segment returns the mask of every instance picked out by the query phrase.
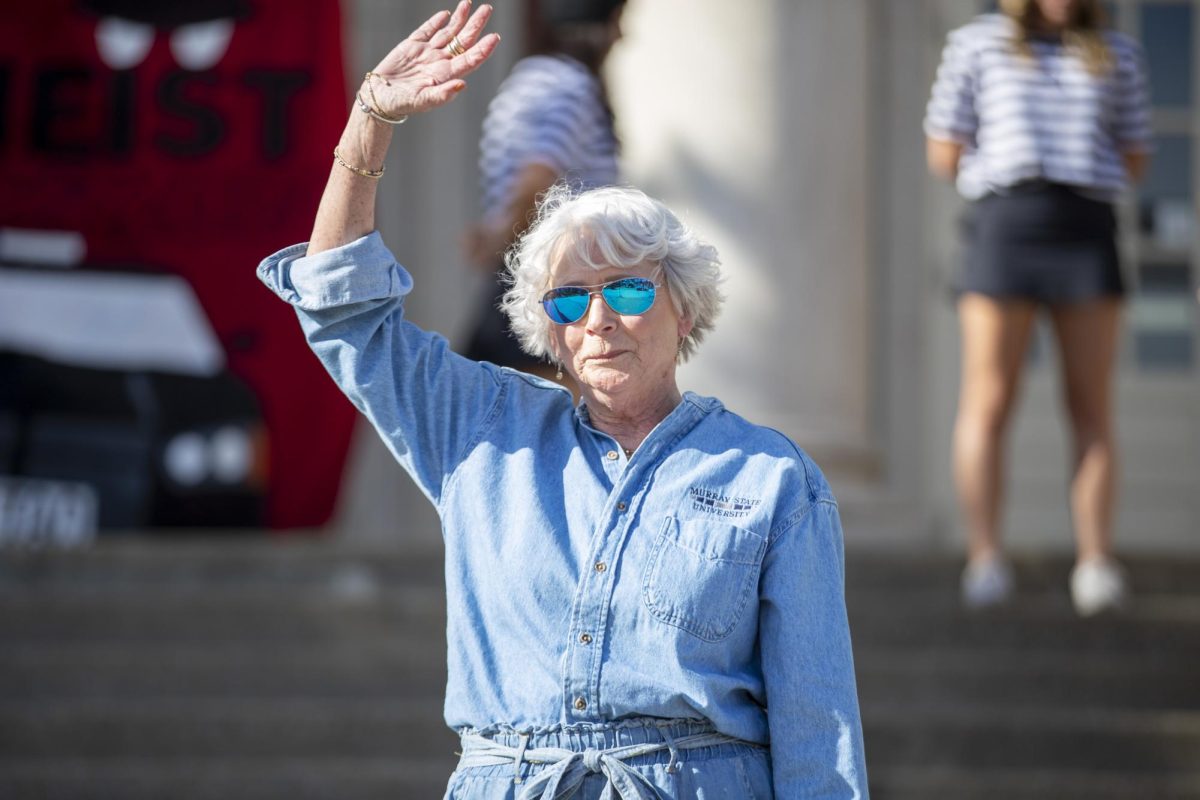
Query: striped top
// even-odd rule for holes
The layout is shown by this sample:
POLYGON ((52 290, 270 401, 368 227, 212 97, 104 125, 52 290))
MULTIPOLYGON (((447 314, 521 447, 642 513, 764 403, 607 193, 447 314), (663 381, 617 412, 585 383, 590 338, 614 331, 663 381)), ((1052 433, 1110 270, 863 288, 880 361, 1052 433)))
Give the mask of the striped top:
POLYGON ((963 144, 956 188, 965 198, 976 199, 1028 179, 1041 179, 1086 188, 1087 194, 1111 201, 1127 185, 1121 153, 1149 150, 1152 131, 1142 50, 1136 41, 1115 31, 1104 34, 1115 66, 1101 77, 1090 74, 1082 60, 1056 40, 1030 40, 1031 59, 1019 54, 1014 45, 1015 23, 1002 14, 986 14, 949 34, 923 123, 927 137, 963 144))
POLYGON ((484 121, 479 162, 484 216, 489 218, 501 215, 520 169, 535 163, 549 166, 571 185, 586 189, 615 183, 617 179, 617 144, 611 115, 605 104, 600 81, 582 64, 568 56, 530 56, 517 63, 490 104, 484 121))

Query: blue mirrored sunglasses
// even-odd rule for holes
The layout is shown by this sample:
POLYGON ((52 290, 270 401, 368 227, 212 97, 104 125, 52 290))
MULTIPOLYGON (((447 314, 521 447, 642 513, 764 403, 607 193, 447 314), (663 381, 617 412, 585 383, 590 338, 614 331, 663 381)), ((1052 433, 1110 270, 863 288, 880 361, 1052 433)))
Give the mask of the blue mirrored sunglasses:
POLYGON ((612 311, 624 316, 634 316, 646 313, 653 305, 658 285, 649 279, 640 277, 626 277, 607 283, 588 286, 562 286, 551 289, 543 295, 542 304, 545 311, 552 321, 560 325, 571 324, 581 319, 587 312, 593 295, 599 294, 612 311))

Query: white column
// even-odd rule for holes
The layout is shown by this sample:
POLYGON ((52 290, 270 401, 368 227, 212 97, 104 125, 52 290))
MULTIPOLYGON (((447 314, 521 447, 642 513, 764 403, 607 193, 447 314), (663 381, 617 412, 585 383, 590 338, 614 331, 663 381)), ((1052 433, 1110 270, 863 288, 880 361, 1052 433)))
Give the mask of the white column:
POLYGON ((873 374, 870 287, 869 97, 870 89, 867 0, 722 2, 632 2, 624 17, 625 37, 610 61, 610 75, 628 180, 663 200, 718 247, 726 265, 728 302, 714 334, 680 376, 683 387, 716 396, 752 421, 777 427, 827 461, 871 459, 873 374))

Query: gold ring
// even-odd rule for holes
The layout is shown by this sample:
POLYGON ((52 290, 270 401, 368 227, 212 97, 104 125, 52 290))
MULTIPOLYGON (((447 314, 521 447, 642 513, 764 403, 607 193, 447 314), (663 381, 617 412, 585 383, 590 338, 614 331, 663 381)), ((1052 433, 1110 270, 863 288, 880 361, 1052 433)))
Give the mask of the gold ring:
POLYGON ((452 39, 450 43, 446 46, 446 50, 453 58, 463 54, 466 51, 456 34, 452 39))

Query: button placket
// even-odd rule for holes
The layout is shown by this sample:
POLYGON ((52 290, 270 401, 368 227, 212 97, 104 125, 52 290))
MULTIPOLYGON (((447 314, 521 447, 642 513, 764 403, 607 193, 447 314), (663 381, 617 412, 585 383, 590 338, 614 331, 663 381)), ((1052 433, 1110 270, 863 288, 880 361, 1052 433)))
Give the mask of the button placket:
MULTIPOLYGON (((586 452, 591 468, 605 477, 610 490, 602 511, 603 518, 595 520, 590 545, 578 566, 577 587, 565 643, 567 651, 562 665, 561 700, 566 718, 583 722, 593 720, 600 710, 602 652, 609 644, 610 624, 613 614, 612 601, 620 558, 631 531, 648 477, 654 474, 664 451, 695 425, 702 415, 688 400, 678 414, 673 412, 672 421, 638 449, 638 466, 624 456, 619 445, 611 436, 597 429, 584 417, 583 422, 590 439, 586 452)), ((640 580, 631 573, 640 572, 635 566, 626 580, 640 580)))
MULTIPOLYGON (((572 672, 570 683, 573 694, 570 707, 581 716, 586 716, 589 706, 589 698, 594 698, 598 688, 594 682, 598 651, 590 645, 596 643, 608 616, 605 607, 611 600, 612 583, 609 577, 611 573, 609 561, 602 555, 612 545, 606 542, 598 549, 584 582, 583 590, 586 600, 579 619, 583 627, 592 626, 587 630, 581 631, 576 635, 572 648, 575 652, 570 660, 572 672), (598 631, 594 635, 591 630, 598 631)), ((615 524, 608 532, 608 536, 618 536, 623 530, 615 524)))
POLYGON ((591 556, 591 565, 581 577, 579 604, 565 666, 567 670, 564 687, 569 715, 586 720, 599 692, 599 657, 611 610, 610 605, 614 588, 616 559, 630 528, 629 513, 634 504, 630 496, 632 473, 627 469, 629 462, 621 458, 621 453, 606 442, 599 448, 599 464, 613 483, 604 530, 598 533, 591 556))

